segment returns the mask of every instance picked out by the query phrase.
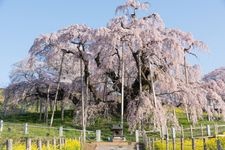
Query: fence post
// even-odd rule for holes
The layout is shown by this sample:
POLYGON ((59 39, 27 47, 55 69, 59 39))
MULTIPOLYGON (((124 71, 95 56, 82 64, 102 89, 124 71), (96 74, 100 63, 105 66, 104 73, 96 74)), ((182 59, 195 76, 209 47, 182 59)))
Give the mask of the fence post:
POLYGON ((168 127, 166 130, 166 150, 169 150, 169 140, 168 127))
POLYGON ((4 131, 3 130, 3 120, 0 120, 0 132, 4 131))
POLYGON ((195 140, 196 139, 192 138, 192 150, 195 150, 195 140))
POLYGON ((99 142, 101 141, 101 130, 96 130, 96 141, 99 142))
POLYGON ((26 150, 31 150, 31 139, 30 138, 26 138, 26 150))
POLYGON ((154 138, 152 138, 152 150, 156 149, 155 148, 154 142, 155 142, 154 138))
POLYGON ((149 145, 148 146, 149 150, 152 150, 151 143, 151 139, 149 137, 148 140, 149 145))
POLYGON ((62 138, 60 136, 59 141, 59 149, 61 150, 62 148, 62 144, 63 146, 62 142, 62 138))
POLYGON ((42 150, 42 143, 41 139, 38 139, 37 142, 37 146, 38 150, 42 150))
POLYGON ((65 144, 65 138, 61 138, 62 145, 64 146, 65 144))
POLYGON ((12 139, 8 139, 6 142, 6 150, 14 150, 12 149, 13 145, 12 147, 13 143, 13 140, 12 139))
POLYGON ((206 143, 206 138, 203 138, 203 150, 207 150, 206 143))
POLYGON ((181 146, 181 150, 184 150, 184 139, 183 126, 181 126, 181 133, 180 138, 181 146))
POLYGON ((66 144, 66 139, 64 138, 62 138, 63 146, 66 144))
POLYGON ((139 143, 139 130, 137 130, 135 131, 136 143, 139 143))
POLYGON ((48 139, 47 138, 46 144, 47 150, 51 149, 50 148, 50 143, 48 139))
POLYGON ((217 150, 222 150, 221 142, 218 138, 217 141, 217 150))
POLYGON ((25 123, 24 126, 24 133, 25 135, 28 134, 28 123, 25 123))
POLYGON ((56 138, 54 137, 52 142, 54 150, 55 148, 56 150, 56 138))
POLYGON ((176 148, 176 144, 175 142, 176 136, 176 132, 174 127, 172 129, 171 127, 172 137, 173 150, 177 149, 176 148))
POLYGON ((63 135, 63 127, 61 127, 63 126, 59 127, 59 137, 62 137, 63 135))
POLYGON ((206 126, 207 136, 211 136, 210 125, 208 125, 206 126))

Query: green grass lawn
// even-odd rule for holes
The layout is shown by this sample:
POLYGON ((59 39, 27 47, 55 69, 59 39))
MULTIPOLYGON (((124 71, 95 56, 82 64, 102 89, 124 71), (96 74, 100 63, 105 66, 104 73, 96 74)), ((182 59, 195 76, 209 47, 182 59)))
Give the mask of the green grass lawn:
MULTIPOLYGON (((39 120, 39 113, 30 112, 22 114, 12 115, 5 117, 0 119, 4 120, 4 125, 3 132, 0 133, 0 139, 10 138, 31 137, 35 138, 40 137, 57 137, 59 134, 59 127, 63 125, 64 131, 64 136, 74 138, 78 138, 81 134, 82 127, 78 125, 73 125, 73 111, 68 109, 65 113, 65 117, 64 121, 61 121, 61 116, 60 111, 56 111, 55 117, 53 125, 53 128, 48 128, 48 125, 42 121, 39 120), (24 123, 28 123, 29 130, 27 135, 24 134, 24 123)), ((101 130, 102 140, 107 141, 112 135, 111 127, 115 124, 120 124, 120 116, 115 116, 108 118, 97 118, 94 123, 87 127, 87 131, 94 131, 92 132, 88 132, 88 139, 94 140, 95 136, 95 130, 101 130)), ((180 124, 185 128, 189 128, 192 123, 187 121, 184 111, 179 108, 176 108, 175 111, 178 118, 180 124)), ((221 121, 207 121, 207 116, 205 113, 203 119, 199 121, 199 123, 195 126, 201 126, 201 124, 204 128, 208 124, 212 126, 215 124, 225 124, 225 122, 221 121)), ((124 135, 128 141, 134 141, 136 136, 128 131, 128 123, 124 120, 124 135)), ((147 135, 152 136, 159 137, 159 131, 154 133, 150 133, 147 135)), ((192 130, 197 134, 201 134, 201 129, 192 130)), ((185 130, 185 136, 190 136, 190 130, 185 130)), ((225 126, 223 130, 221 127, 221 132, 225 131, 225 126)), ((51 115, 49 114, 49 120, 51 115)), ((212 128, 212 134, 214 131, 212 128)), ((206 132, 204 129, 204 133, 206 132)))
MULTIPOLYGON (((176 108, 175 110, 177 118, 178 118, 179 124, 183 126, 184 128, 186 127, 190 127, 192 124, 192 122, 187 120, 185 112, 180 108, 176 108)), ((194 126, 208 125, 221 124, 225 124, 225 122, 220 120, 218 120, 208 121, 207 114, 205 113, 203 113, 203 118, 201 119, 199 119, 198 123, 194 126)))
POLYGON ((11 115, 0 119, 4 120, 3 130, 0 134, 0 140, 3 140, 7 138, 11 138, 16 139, 28 137, 35 138, 47 138, 58 137, 59 135, 59 127, 63 127, 64 128, 63 132, 65 137, 72 138, 78 138, 80 135, 80 131, 75 129, 72 124, 72 120, 71 111, 66 111, 65 114, 65 120, 61 122, 60 113, 61 112, 56 112, 55 119, 53 124, 54 126, 50 128, 46 123, 44 123, 38 119, 40 114, 36 113, 31 113, 16 115, 11 115), (24 134, 24 128, 26 122, 28 125, 28 134, 24 134))

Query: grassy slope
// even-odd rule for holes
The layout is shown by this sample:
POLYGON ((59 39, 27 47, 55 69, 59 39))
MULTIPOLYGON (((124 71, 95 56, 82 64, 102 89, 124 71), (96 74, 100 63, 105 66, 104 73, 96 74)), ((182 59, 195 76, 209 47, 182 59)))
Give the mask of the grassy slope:
MULTIPOLYGON (((65 112, 65 120, 62 122, 60 118, 60 111, 56 112, 56 114, 54 122, 54 129, 49 130, 41 128, 35 127, 32 128, 31 126, 38 126, 42 127, 47 126, 43 121, 39 121, 39 114, 37 113, 30 113, 18 115, 14 115, 8 116, 5 118, 0 118, 1 119, 3 119, 5 123, 4 127, 4 131, 5 131, 4 137, 13 137, 24 136, 23 133, 23 125, 27 122, 30 127, 30 131, 29 136, 33 137, 40 136, 42 137, 47 136, 53 137, 58 135, 58 129, 61 125, 65 128, 72 128, 81 129, 80 125, 74 127, 72 121, 73 112, 71 110, 65 112), (16 132, 16 130, 20 130, 20 132, 16 132), (9 130, 8 132, 9 128, 11 128, 10 131, 9 130)), ((111 128, 113 124, 117 124, 121 122, 119 117, 115 117, 110 119, 104 118, 98 118, 93 124, 88 127, 87 126, 87 130, 93 131, 100 130, 102 131, 102 136, 103 140, 107 140, 111 135, 111 128)), ((187 121, 185 113, 180 109, 176 109, 176 114, 178 118, 180 124, 185 128, 186 128, 190 127, 191 123, 187 121)), ((206 121, 206 114, 204 117, 205 119, 199 121, 199 123, 195 126, 198 126, 203 125, 205 128, 205 125, 210 124, 225 124, 225 122, 219 121, 206 121)), ((128 131, 128 125, 126 121, 124 124, 125 128, 124 132, 128 141, 133 140, 134 140, 134 135, 130 135, 128 131)), ((79 132, 71 131, 66 131, 65 134, 68 137, 78 137, 80 133, 79 132)), ((93 138, 93 135, 90 135, 91 138, 93 138)), ((158 134, 155 136, 159 136, 158 134)))
POLYGON ((0 142, 1 142, 8 138, 16 139, 28 137, 37 138, 39 137, 46 138, 58 137, 59 133, 59 126, 63 126, 64 129, 66 128, 71 129, 73 130, 64 130, 64 135, 65 136, 69 138, 78 138, 80 135, 80 131, 76 131, 74 127, 72 126, 72 122, 71 117, 72 119, 71 111, 66 111, 65 116, 65 120, 62 122, 60 118, 60 112, 56 112, 56 114, 54 122, 54 127, 50 128, 44 123, 38 119, 40 114, 36 113, 31 113, 18 115, 14 115, 8 116, 4 118, 1 117, 0 119, 4 120, 4 123, 3 132, 0 132, 0 142), (24 127, 25 123, 28 123, 28 133, 26 136, 24 133, 24 127))
MULTIPOLYGON (((22 136, 23 126, 26 122, 27 123, 31 126, 38 126, 47 127, 47 125, 38 119, 39 117, 39 113, 31 113, 31 112, 26 114, 14 115, 8 116, 4 118, 0 117, 0 119, 3 119, 5 123, 4 125, 5 137, 10 136, 14 137, 15 136, 22 136), (13 132, 9 131, 12 129, 17 129, 21 131, 21 133, 15 134, 16 130, 13 132), (19 125, 14 125, 17 124, 19 125)), ((59 127, 62 126, 65 128, 72 128, 81 129, 80 125, 74 127, 72 121, 73 123, 72 117, 73 119, 73 111, 70 110, 65 112, 65 119, 62 123, 60 116, 60 111, 56 112, 54 123, 54 127, 56 127, 52 133, 41 128, 35 128, 31 131, 41 136, 47 136, 45 135, 52 136, 57 136, 59 127)), ((95 131, 99 129, 102 131, 102 135, 104 140, 111 136, 111 128, 113 124, 119 124, 120 122, 120 117, 118 116, 119 117, 114 117, 110 119, 102 118, 98 118, 93 124, 86 128, 89 130, 94 131, 95 131)), ((176 110, 176 115, 178 119, 180 125, 181 125, 185 128, 190 127, 191 123, 187 121, 186 116, 183 110, 182 110, 178 108, 176 110)), ((225 124, 225 122, 219 121, 207 121, 207 117, 205 113, 203 120, 202 118, 197 125, 198 126, 202 125, 204 126, 208 124, 225 124)), ((124 123, 125 129, 125 135, 127 135, 126 139, 130 139, 135 137, 133 135, 132 137, 128 131, 128 126, 127 122, 124 123)), ((66 132, 67 137, 68 136, 74 136, 79 134, 77 133, 72 133, 66 132)), ((3 90, 1 88, 0 90, 0 104, 3 99, 2 94, 3 90)), ((49 114, 49 120, 51 116, 49 114)))
MULTIPOLYGON (((185 112, 181 109, 179 108, 177 108, 176 111, 176 115, 178 119, 180 125, 182 125, 184 127, 190 127, 191 124, 192 126, 192 123, 187 120, 185 112)), ((203 115, 203 119, 201 119, 199 120, 197 125, 196 126, 204 125, 208 125, 221 124, 225 124, 225 122, 220 120, 210 121, 207 120, 207 115, 205 112, 203 115)))

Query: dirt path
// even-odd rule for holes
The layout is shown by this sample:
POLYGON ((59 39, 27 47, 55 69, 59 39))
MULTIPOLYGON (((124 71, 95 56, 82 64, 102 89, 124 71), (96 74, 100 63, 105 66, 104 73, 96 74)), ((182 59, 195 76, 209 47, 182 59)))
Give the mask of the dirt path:
POLYGON ((136 150, 136 143, 120 142, 96 142, 94 143, 90 143, 86 144, 84 150, 136 150))

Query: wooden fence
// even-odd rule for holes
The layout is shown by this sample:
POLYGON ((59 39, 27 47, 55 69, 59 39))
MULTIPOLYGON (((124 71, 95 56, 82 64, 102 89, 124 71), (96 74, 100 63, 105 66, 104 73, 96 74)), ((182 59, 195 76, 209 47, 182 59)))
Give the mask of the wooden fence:
POLYGON ((142 131, 140 136, 141 136, 143 141, 148 149, 153 150, 154 150, 156 145, 161 145, 161 149, 170 150, 177 150, 175 149, 183 150, 185 149, 196 150, 197 147, 202 147, 199 149, 206 150, 207 148, 206 143, 208 139, 210 139, 214 138, 215 140, 215 145, 216 145, 215 149, 220 150, 222 150, 222 146, 221 141, 219 137, 225 137, 225 125, 218 125, 214 124, 216 125, 209 125, 197 127, 194 127, 190 126, 189 128, 182 128, 184 127, 176 128, 169 128, 153 131, 155 130, 149 131, 142 131), (187 141, 189 142, 185 142, 185 140, 187 141))
MULTIPOLYGON (((21 143, 25 145, 26 150, 31 150, 32 148, 32 143, 34 143, 35 144, 37 149, 40 150, 42 150, 43 146, 47 147, 46 148, 46 149, 50 149, 50 144, 52 149, 62 149, 62 148, 65 144, 65 140, 67 139, 63 138, 58 138, 46 139, 42 139, 38 138, 38 139, 25 138, 25 140, 20 141, 21 143)), ((13 143, 14 143, 13 139, 10 139, 6 140, 5 144, 6 150, 13 150, 13 143)))
MULTIPOLYGON (((196 142, 201 141, 201 145, 203 150, 207 149, 206 148, 206 141, 210 138, 216 138, 217 149, 221 149, 222 147, 220 139, 216 137, 225 136, 224 131, 225 133, 225 125, 214 125, 208 125, 204 126, 202 125, 198 127, 193 127, 191 126, 187 128, 179 127, 181 128, 165 128, 160 130, 144 131, 136 131, 134 137, 135 137, 133 141, 138 142, 136 143, 143 142, 149 149, 154 150, 157 143, 164 145, 163 149, 167 150, 171 149, 173 150, 178 149, 184 150, 187 145, 184 140, 189 140, 189 149, 196 150, 196 142)), ((12 144, 12 139, 15 140, 15 134, 16 137, 28 140, 26 143, 29 143, 29 139, 34 139, 33 140, 39 141, 39 145, 41 145, 40 139, 44 140, 49 139, 57 137, 59 139, 65 138, 82 139, 82 130, 77 129, 60 127, 56 127, 38 126, 25 123, 26 124, 19 124, 3 122, 4 121, 0 120, 0 138, 4 140, 9 139, 6 143, 8 145, 9 149, 12 144)), ((91 131, 87 131, 87 141, 97 141, 97 142, 101 141, 105 133, 101 133, 98 129, 96 132, 91 131)), ((112 136, 107 133, 106 137, 112 136)), ((48 143, 47 141, 44 143, 48 143)))
MULTIPOLYGON (((28 137, 32 138, 41 137, 59 137, 74 138, 78 138, 82 136, 82 130, 71 128, 57 127, 53 127, 43 126, 25 123, 26 124, 21 124, 13 123, 3 122, 3 120, 0 120, 0 137, 5 139, 13 137, 28 137)), ((87 134, 86 132, 88 138, 95 138, 95 132, 87 130, 87 134)))

